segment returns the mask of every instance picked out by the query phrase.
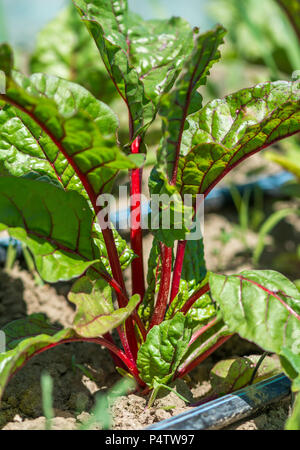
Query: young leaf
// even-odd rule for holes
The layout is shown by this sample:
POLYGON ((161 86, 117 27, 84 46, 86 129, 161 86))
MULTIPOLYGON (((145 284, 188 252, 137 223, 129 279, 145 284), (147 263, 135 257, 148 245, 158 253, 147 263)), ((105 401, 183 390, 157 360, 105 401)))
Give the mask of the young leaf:
POLYGON ((8 177, 0 177, 0 229, 9 228, 10 235, 20 240, 29 247, 34 256, 37 268, 42 278, 49 282, 55 282, 59 280, 66 280, 80 275, 88 268, 97 262, 98 269, 105 273, 105 268, 100 262, 100 254, 91 237, 91 231, 93 220, 93 216, 87 201, 75 191, 66 192, 53 184, 24 178, 8 177))
POLYGON ((33 75, 28 78, 14 72, 13 78, 7 78, 7 85, 6 94, 0 95, 0 141, 1 145, 0 158, 4 163, 5 168, 14 176, 20 176, 33 171, 42 175, 46 174, 52 178, 57 178, 64 188, 84 192, 84 188, 95 201, 98 195, 110 191, 115 177, 120 169, 127 169, 134 168, 135 164, 123 154, 116 144, 116 133, 118 122, 116 117, 109 107, 95 99, 90 93, 80 86, 56 77, 39 74, 33 75))
POLYGON ((181 313, 177 313, 173 319, 165 321, 160 324, 153 327, 149 332, 146 340, 139 349, 137 363, 140 375, 143 380, 149 387, 153 387, 154 383, 166 384, 170 381, 186 352, 191 336, 191 330, 186 325, 186 317, 181 313))
POLYGON ((104 280, 92 281, 85 276, 75 282, 71 291, 68 296, 69 300, 77 306, 77 310, 73 325, 76 332, 79 336, 88 338, 101 336, 122 324, 130 315, 134 310, 139 301, 139 295, 133 296, 126 307, 114 310, 112 300, 110 286, 104 280))
POLYGON ((288 377, 292 379, 295 384, 295 391, 298 390, 300 391, 300 382, 299 384, 300 378, 300 341, 299 343, 300 332, 297 338, 296 346, 292 349, 285 347, 283 347, 280 352, 280 359, 282 367, 288 377))
POLYGON ((73 5, 68 5, 57 17, 44 27, 38 35, 36 48, 30 60, 30 68, 32 73, 46 73, 49 75, 55 75, 67 80, 75 82, 81 85, 91 92, 94 96, 105 102, 109 102, 114 98, 116 91, 99 56, 97 48, 76 10, 73 5))
POLYGON ((156 105, 161 94, 169 90, 177 76, 184 60, 192 47, 192 31, 190 27, 183 19, 177 18, 161 21, 157 20, 145 21, 135 14, 129 14, 127 0, 73 0, 91 34, 94 38, 105 65, 120 94, 128 106, 131 125, 131 138, 143 133, 152 122, 156 113, 156 105))
POLYGON ((177 187, 181 194, 207 194, 227 173, 246 158, 277 141, 300 131, 300 81, 291 82, 279 81, 273 83, 269 82, 260 84, 252 88, 244 89, 221 100, 215 100, 209 103, 199 112, 187 119, 188 126, 184 134, 179 161, 179 165, 177 177, 177 187))
POLYGON ((300 163, 299 161, 300 151, 297 143, 295 141, 295 148, 286 155, 282 155, 274 152, 269 152, 265 154, 265 157, 270 160, 281 166, 284 169, 290 172, 297 177, 297 178, 300 182, 300 163))
POLYGON ((298 0, 277 0, 277 1, 282 8, 283 8, 291 22, 298 37, 298 38, 300 42, 300 1, 298 0))
POLYGON ((58 331, 54 334, 54 331, 45 319, 37 318, 35 314, 35 317, 30 317, 14 323, 16 328, 14 332, 13 323, 9 325, 9 333, 15 337, 21 332, 26 331, 26 335, 22 335, 22 340, 10 350, 4 353, 0 353, 0 399, 9 380, 17 370, 21 368, 26 363, 28 359, 36 354, 41 350, 45 350, 74 337, 74 332, 70 329, 58 331), (30 330, 30 324, 25 324, 26 320, 33 322, 33 329, 31 334, 30 330))
POLYGON ((300 335, 300 294, 295 285, 284 276, 274 271, 268 270, 264 271, 245 271, 238 275, 229 276, 210 274, 209 282, 213 299, 219 304, 223 318, 231 332, 237 332, 242 337, 255 343, 268 351, 279 353, 283 347, 287 347, 296 353, 299 349, 300 335))

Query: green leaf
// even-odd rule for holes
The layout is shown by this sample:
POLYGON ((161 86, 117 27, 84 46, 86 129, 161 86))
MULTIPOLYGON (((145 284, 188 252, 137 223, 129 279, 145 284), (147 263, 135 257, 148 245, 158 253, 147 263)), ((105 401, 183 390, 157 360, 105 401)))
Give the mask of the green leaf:
POLYGON ((286 209, 282 209, 271 214, 266 220, 260 227, 258 235, 258 240, 255 248, 253 254, 253 261, 257 265, 266 244, 266 237, 279 222, 284 219, 290 215, 297 214, 300 216, 300 208, 298 211, 294 208, 288 208, 286 209))
POLYGON ((98 337, 108 332, 122 324, 131 314, 137 305, 140 299, 139 295, 133 296, 126 307, 114 310, 112 300, 112 295, 110 286, 104 280, 92 281, 87 277, 83 277, 78 280, 74 284, 71 291, 68 296, 69 300, 77 306, 77 310, 73 325, 75 330, 78 335, 87 338, 98 337))
POLYGON ((179 167, 177 177, 177 188, 181 194, 207 194, 217 182, 221 180, 230 170, 249 156, 279 140, 294 134, 300 131, 300 81, 292 82, 279 81, 273 83, 269 82, 260 84, 252 88, 244 89, 228 96, 221 100, 215 100, 209 103, 199 112, 188 118, 180 152, 179 167))
POLYGON ((266 153, 265 157, 270 160, 281 166, 283 169, 287 170, 297 177, 300 182, 300 165, 299 161, 300 153, 299 147, 295 147, 294 151, 289 152, 289 154, 285 155, 281 155, 279 154, 274 152, 270 152, 266 153))
POLYGON ((277 0, 278 4, 284 9, 294 28, 299 40, 300 40, 300 1, 298 0, 277 0))
POLYGON ((10 235, 23 242, 29 247, 34 256, 37 268, 42 278, 49 282, 55 282, 59 280, 67 280, 80 275, 93 264, 98 263, 93 270, 105 272, 105 268, 100 262, 100 252, 93 242, 91 234, 93 215, 86 200, 75 191, 66 192, 61 188, 49 183, 24 178, 6 177, 0 177, 0 229, 9 229, 10 235))
POLYGON ((149 387, 153 387, 154 383, 166 384, 170 381, 186 352, 191 336, 191 331, 186 325, 186 317, 181 313, 177 313, 173 319, 165 321, 160 324, 153 327, 149 332, 146 340, 139 349, 137 363, 140 375, 143 380, 149 387))
MULTIPOLYGON (((183 264, 178 294, 169 307, 166 314, 166 318, 174 317, 172 316, 181 309, 189 298, 203 285, 207 283, 207 274, 204 256, 203 238, 199 240, 189 240, 186 244, 183 264)), ((215 309, 209 295, 204 295, 197 300, 187 314, 190 320, 196 324, 201 324, 215 315, 215 309)))
POLYGON ((191 27, 182 19, 176 17, 169 20, 158 20, 144 21, 141 17, 128 12, 127 0, 74 0, 82 18, 94 39, 107 69, 118 90, 128 107, 132 124, 132 137, 143 134, 154 119, 156 108, 160 95, 171 88, 179 72, 184 60, 191 50, 193 44, 191 27))
POLYGON ((204 251, 203 238, 198 240, 188 240, 186 244, 181 278, 179 290, 180 292, 184 292, 186 299, 193 295, 200 287, 202 283, 205 278, 207 273, 204 256, 204 251))
POLYGON ((10 345, 14 347, 6 352, 0 354, 0 399, 9 380, 17 370, 21 368, 27 361, 31 357, 40 351, 45 350, 61 343, 66 340, 74 338, 74 333, 71 329, 67 329, 55 332, 51 325, 40 315, 33 315, 25 319, 19 320, 6 327, 10 338, 10 345), (22 335, 22 340, 17 337, 18 335, 22 335))
POLYGON ((0 157, 9 173, 15 176, 21 176, 33 171, 57 179, 66 190, 76 190, 83 194, 85 188, 89 195, 94 197, 110 191, 115 177, 120 169, 127 169, 134 168, 135 164, 126 157, 116 145, 116 132, 118 125, 117 118, 107 105, 96 100, 90 93, 80 86, 56 77, 39 74, 35 74, 28 78, 14 72, 14 79, 8 77, 6 95, 0 95, 0 142, 1 146, 0 157))
POLYGON ((115 88, 108 75, 104 65, 101 60, 96 46, 79 16, 74 6, 70 5, 59 13, 57 17, 48 24, 43 29, 38 35, 36 48, 31 58, 30 67, 32 73, 42 72, 75 82, 83 86, 95 96, 105 102, 111 101, 114 97, 116 92, 115 88))
MULTIPOLYGON (((241 388, 249 384, 252 378, 255 369, 260 359, 260 355, 252 355, 245 357, 236 357, 226 360, 219 361, 212 369, 210 373, 210 380, 213 392, 218 395, 225 395, 241 388)), ((266 357, 263 362, 259 367, 252 383, 257 383, 263 380, 278 374, 281 372, 281 367, 279 361, 271 357, 266 357)))
POLYGON ((279 353, 283 347, 288 347, 292 352, 299 353, 300 337, 300 294, 295 285, 284 276, 272 270, 264 271, 245 271, 238 275, 232 275, 228 276, 211 274, 209 281, 212 298, 219 304, 223 318, 231 332, 237 332, 241 337, 254 342, 267 351, 279 353))
POLYGON ((164 95, 162 99, 159 113, 163 120, 163 131, 164 135, 162 145, 158 159, 160 168, 163 167, 168 176, 168 178, 171 182, 174 168, 177 164, 177 156, 180 149, 182 136, 185 126, 185 122, 188 114, 195 110, 199 110, 202 106, 202 97, 196 91, 200 86, 205 84, 210 69, 220 58, 220 53, 218 48, 223 42, 223 38, 225 34, 225 29, 218 25, 215 29, 202 34, 197 37, 192 54, 187 59, 184 65, 182 73, 179 77, 170 93, 164 95))

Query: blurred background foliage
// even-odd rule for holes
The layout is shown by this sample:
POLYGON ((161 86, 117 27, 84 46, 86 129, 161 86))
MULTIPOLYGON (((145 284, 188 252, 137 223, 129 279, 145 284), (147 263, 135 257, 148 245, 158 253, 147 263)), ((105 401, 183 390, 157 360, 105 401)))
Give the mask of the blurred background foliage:
MULTIPOLYGON (((186 0, 128 0, 130 9, 147 19, 181 16, 188 20, 192 26, 199 26, 201 31, 205 31, 218 23, 222 23, 228 30, 224 44, 221 49, 222 57, 221 61, 213 67, 207 86, 200 89, 205 102, 217 97, 222 97, 245 87, 269 80, 289 80, 300 76, 300 0, 186 0)), ((122 100, 118 98, 114 87, 106 72, 95 45, 70 0, 52 0, 48 2, 37 0, 0 0, 0 42, 7 41, 13 46, 15 53, 15 66, 26 74, 41 72, 55 75, 77 82, 92 92, 96 97, 110 105, 120 118, 120 142, 127 135, 128 123, 128 113, 122 100)), ((284 194, 298 202, 300 197, 300 146, 299 135, 281 142, 264 153, 265 161, 261 157, 257 167, 253 167, 250 161, 226 178, 230 184, 247 183, 255 172, 257 177, 264 177, 277 168, 289 171, 295 177, 281 189, 284 194)), ((257 261, 262 250, 266 235, 284 216, 275 212, 262 224, 265 215, 259 202, 249 210, 249 199, 242 198, 238 199, 237 194, 234 203, 238 208, 240 217, 259 217, 259 221, 254 228, 257 233, 261 225, 261 243, 254 256, 257 261)), ((160 136, 160 122, 158 118, 150 129, 146 140, 149 150, 146 163, 149 167, 154 164, 160 136)), ((240 228, 244 234, 245 224, 251 228, 248 220, 240 220, 240 228)), ((297 265, 300 259, 300 245, 298 246, 297 265)), ((123 176, 118 182, 127 182, 123 176)), ((300 207, 297 202, 294 208, 300 207)))

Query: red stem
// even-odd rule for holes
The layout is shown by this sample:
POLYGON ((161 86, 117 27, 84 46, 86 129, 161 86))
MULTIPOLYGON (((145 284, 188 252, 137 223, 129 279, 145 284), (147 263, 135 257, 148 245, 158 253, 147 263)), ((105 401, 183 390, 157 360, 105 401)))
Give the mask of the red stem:
MULTIPOLYGON (((142 227, 141 226, 141 189, 142 169, 135 169, 131 171, 131 187, 130 191, 131 199, 131 226, 130 232, 131 248, 137 256, 132 262, 131 268, 132 286, 132 294, 139 294, 142 302, 145 292, 145 279, 144 275, 143 252, 142 227)), ((137 137, 131 145, 131 150, 132 154, 138 154, 140 149, 141 138, 137 137)))
POLYGON ((186 366, 184 364, 180 370, 178 370, 176 378, 182 378, 199 364, 202 362, 216 350, 228 340, 232 337, 232 335, 228 335, 220 338, 213 346, 198 357, 186 366))
POLYGON ((184 305, 181 310, 185 315, 190 309, 193 305, 199 298, 210 290, 209 284, 208 283, 203 286, 190 297, 184 305))
POLYGON ((172 266, 172 248, 167 248, 164 244, 160 243, 161 248, 162 266, 162 271, 160 287, 156 304, 154 313, 153 314, 150 326, 150 330, 154 326, 159 324, 163 321, 165 314, 168 302, 170 285, 171 280, 172 266))
POLYGON ((172 284, 170 299, 170 303, 172 303, 175 298, 178 294, 181 276, 183 265, 185 250, 187 241, 178 241, 178 244, 176 258, 174 268, 172 284))

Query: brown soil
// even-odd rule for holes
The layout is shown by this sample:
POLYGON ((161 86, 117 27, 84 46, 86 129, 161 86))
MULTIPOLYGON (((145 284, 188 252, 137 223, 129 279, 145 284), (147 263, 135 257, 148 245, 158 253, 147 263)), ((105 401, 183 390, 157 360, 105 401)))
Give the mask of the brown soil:
MULTIPOLYGON (((96 393, 103 392, 115 385, 119 377, 116 373, 109 354, 103 349, 93 344, 66 344, 33 358, 11 381, 6 389, 0 411, 0 429, 45 429, 45 422, 43 415, 40 382, 41 373, 46 370, 53 379, 54 385, 53 400, 55 415, 52 425, 52 429, 77 429, 89 416, 89 412, 95 400, 96 393), (83 365, 92 375, 93 381, 79 369, 77 365, 83 365)), ((54 286, 37 286, 31 276, 26 270, 15 267, 11 272, 0 271, 0 328, 6 323, 35 312, 44 312, 51 321, 66 326, 70 325, 74 312, 73 306, 65 298, 70 285, 65 282, 54 286)), ((153 408, 146 409, 146 397, 136 394, 120 397, 112 409, 114 429, 141 429, 151 424, 178 414, 187 409, 186 404, 173 393, 163 394, 154 404, 153 408)), ((241 239, 235 236, 222 249, 222 258, 215 254, 215 248, 219 246, 218 238, 222 227, 230 232, 237 221, 236 215, 232 209, 224 210, 224 215, 208 214, 206 218, 205 233, 207 263, 211 270, 234 271, 252 267, 251 259, 241 239)), ((183 395, 196 401, 206 396, 211 388, 208 379, 209 370, 216 361, 234 355, 243 355, 262 352, 256 346, 235 336, 210 358, 191 373, 189 383, 183 387, 181 382, 177 387, 183 395)), ((289 410, 290 401, 288 399, 273 406, 256 417, 230 427, 232 429, 283 429, 289 410)), ((269 238, 262 262, 262 266, 272 259, 279 248, 283 250, 289 241, 299 242, 299 223, 292 223, 294 236, 290 236, 291 224, 287 221, 269 238)), ((248 232, 246 236, 248 246, 251 250, 257 241, 256 233, 248 232)), ((148 247, 152 241, 149 236, 146 240, 148 247)), ((292 276, 286 268, 286 274, 292 276)), ((93 428, 100 428, 99 424, 93 428)))

